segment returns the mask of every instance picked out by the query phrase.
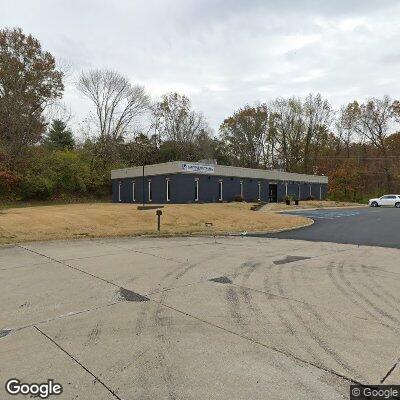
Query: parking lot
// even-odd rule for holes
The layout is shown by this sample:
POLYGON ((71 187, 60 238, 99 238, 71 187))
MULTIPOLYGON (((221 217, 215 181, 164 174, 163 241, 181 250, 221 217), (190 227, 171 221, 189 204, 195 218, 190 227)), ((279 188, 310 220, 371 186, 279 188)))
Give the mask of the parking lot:
POLYGON ((396 249, 308 241, 246 237, 194 238, 134 238, 49 242, 0 247, 0 398, 16 398, 5 393, 4 384, 9 378, 17 378, 24 382, 44 382, 51 378, 63 386, 63 395, 54 398, 74 399, 347 399, 351 381, 369 384, 400 383, 400 370, 397 365, 400 345, 399 266, 400 250, 396 249))
POLYGON ((400 210, 396 208, 380 208, 358 207, 359 208, 339 209, 330 209, 308 210, 291 211, 287 214, 299 215, 311 218, 315 221, 312 226, 296 230, 270 234, 260 234, 255 236, 262 236, 266 237, 331 242, 347 244, 352 244, 400 248, 400 210))

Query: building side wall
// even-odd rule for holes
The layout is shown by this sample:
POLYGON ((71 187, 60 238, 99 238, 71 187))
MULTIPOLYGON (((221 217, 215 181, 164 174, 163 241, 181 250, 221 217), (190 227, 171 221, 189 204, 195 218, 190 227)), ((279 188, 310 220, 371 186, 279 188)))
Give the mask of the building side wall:
MULTIPOLYGON (((261 188, 260 195, 260 201, 265 202, 269 202, 269 183, 277 184, 277 202, 284 201, 286 194, 286 182, 272 181, 264 179, 257 179, 209 175, 181 174, 165 174, 145 177, 144 194, 144 203, 164 204, 168 203, 177 204, 196 203, 195 198, 195 181, 198 180, 199 190, 199 194, 198 203, 204 203, 219 202, 219 181, 223 182, 223 201, 229 202, 234 201, 236 197, 240 195, 240 181, 243 185, 243 196, 245 201, 252 202, 258 202, 258 185, 260 182, 261 188), (167 201, 167 196, 166 182, 168 178, 170 182, 170 201, 167 201), (149 200, 148 191, 148 182, 151 181, 152 193, 152 201, 149 200)), ((143 201, 143 194, 142 177, 134 178, 112 179, 112 202, 133 203, 141 204, 143 201), (133 199, 133 182, 135 182, 135 202, 133 199)), ((320 199, 320 186, 322 198, 326 198, 327 188, 327 184, 317 184, 290 182, 287 185, 287 194, 298 200, 299 188, 300 185, 300 200, 306 200, 310 195, 310 184, 312 194, 316 199, 320 199)))

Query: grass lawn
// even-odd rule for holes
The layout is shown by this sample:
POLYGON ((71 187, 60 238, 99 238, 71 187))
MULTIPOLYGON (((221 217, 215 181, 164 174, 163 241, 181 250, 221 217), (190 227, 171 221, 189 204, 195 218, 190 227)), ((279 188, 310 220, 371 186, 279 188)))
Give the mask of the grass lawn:
MULTIPOLYGON (((137 205, 104 203, 86 203, 82 204, 49 205, 20 208, 8 208, 0 211, 0 244, 39 240, 66 239, 84 237, 102 237, 153 234, 157 233, 155 210, 138 210, 137 205)), ((162 210, 161 234, 210 233, 253 231, 271 231, 302 226, 312 222, 308 218, 277 214, 271 211, 251 211, 251 203, 227 203, 225 204, 208 204, 166 205, 162 210), (208 229, 205 225, 206 222, 213 222, 213 227, 208 229)))

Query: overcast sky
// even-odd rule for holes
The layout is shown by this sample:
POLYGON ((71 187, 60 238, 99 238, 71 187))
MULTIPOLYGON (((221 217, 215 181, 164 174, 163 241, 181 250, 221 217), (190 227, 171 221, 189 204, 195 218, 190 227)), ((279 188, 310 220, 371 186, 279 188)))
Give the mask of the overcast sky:
MULTIPOLYGON (((168 91, 177 91, 190 97, 196 110, 202 111, 214 129, 236 109, 246 104, 268 101, 278 96, 305 95, 310 92, 319 92, 330 100, 335 107, 347 101, 386 94, 400 98, 400 1, 379 0, 292 1, 244 0, 229 1, 217 0, 117 0, 113 1, 93 0, 0 0, 0 27, 20 27, 40 40, 44 49, 48 50, 58 59, 70 64, 76 77, 81 70, 92 68, 112 68, 127 76, 132 82, 144 85, 154 99, 168 91)), ((88 111, 88 104, 77 91, 71 79, 65 90, 64 100, 71 108, 75 116, 73 123, 78 124, 88 111)))

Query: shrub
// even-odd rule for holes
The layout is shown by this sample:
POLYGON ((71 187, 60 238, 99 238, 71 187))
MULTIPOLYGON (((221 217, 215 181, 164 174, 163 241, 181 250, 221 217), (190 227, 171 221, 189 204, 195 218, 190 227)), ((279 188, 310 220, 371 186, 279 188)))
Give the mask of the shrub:
POLYGON ((23 177, 20 186, 20 191, 21 199, 24 200, 34 199, 41 200, 45 200, 51 197, 53 192, 54 186, 53 182, 47 177, 39 175, 27 175, 23 177))
POLYGON ((239 195, 235 195, 234 200, 236 202, 243 202, 244 200, 243 196, 239 195))
POLYGON ((20 177, 14 173, 6 169, 2 169, 4 170, 0 170, 0 193, 3 195, 11 193, 15 187, 19 184, 20 180, 20 177))

